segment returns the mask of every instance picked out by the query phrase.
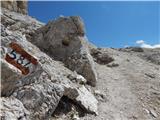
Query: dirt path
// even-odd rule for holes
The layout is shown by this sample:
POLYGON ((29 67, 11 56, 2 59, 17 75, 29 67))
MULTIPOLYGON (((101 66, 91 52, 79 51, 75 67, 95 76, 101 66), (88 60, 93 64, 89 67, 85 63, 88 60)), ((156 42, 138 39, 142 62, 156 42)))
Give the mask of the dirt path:
POLYGON ((88 116, 82 119, 86 120, 159 120, 160 118, 159 116, 160 112, 160 104, 155 104, 155 99, 157 103, 158 102, 160 97, 159 95, 160 89, 160 72, 158 68, 155 72, 155 69, 156 65, 154 65, 143 60, 135 55, 130 55, 126 53, 121 53, 121 56, 117 55, 119 53, 113 53, 113 55, 115 59, 115 63, 116 63, 120 64, 118 65, 120 66, 111 68, 105 65, 101 65, 97 64, 97 68, 98 76, 99 76, 97 85, 95 89, 101 91, 102 94, 104 94, 105 98, 99 100, 99 115, 95 117, 95 116, 88 115, 88 116), (156 75, 156 79, 152 79, 145 75, 146 74, 154 74, 156 75), (157 116, 155 116, 151 113, 150 112, 151 108, 153 110, 154 108, 154 111, 157 116), (156 92, 157 96, 153 96, 152 93, 153 93, 156 92), (156 98, 152 100, 150 99, 154 97, 156 98), (158 92, 154 91, 157 90, 158 92))

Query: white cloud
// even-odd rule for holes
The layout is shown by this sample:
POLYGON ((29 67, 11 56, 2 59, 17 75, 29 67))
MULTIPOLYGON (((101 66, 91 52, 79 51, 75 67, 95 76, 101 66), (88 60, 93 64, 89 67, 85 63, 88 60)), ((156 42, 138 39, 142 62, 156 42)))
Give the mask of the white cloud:
POLYGON ((138 40, 137 39, 136 44, 140 45, 140 47, 145 48, 149 48, 153 49, 156 48, 160 48, 160 44, 151 45, 144 42, 146 41, 143 40, 138 40))
POLYGON ((145 43, 144 40, 138 40, 137 39, 136 44, 144 44, 145 43))

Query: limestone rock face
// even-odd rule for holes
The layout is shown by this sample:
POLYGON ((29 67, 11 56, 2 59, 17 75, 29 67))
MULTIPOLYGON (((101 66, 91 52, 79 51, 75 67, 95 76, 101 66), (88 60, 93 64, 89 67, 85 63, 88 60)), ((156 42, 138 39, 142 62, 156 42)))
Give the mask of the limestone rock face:
POLYGON ((15 12, 11 12, 8 10, 4 8, 2 8, 1 11, 2 12, 1 15, 1 32, 2 34, 0 35, 4 37, 10 34, 6 32, 6 27, 8 31, 20 32, 25 35, 27 39, 31 39, 30 38, 36 29, 37 29, 43 26, 45 24, 41 22, 40 22, 33 18, 27 15, 21 14, 15 12))
POLYGON ((62 17, 54 21, 49 22, 47 25, 37 30, 37 31, 33 37, 31 42, 38 46, 41 50, 45 52, 49 55, 56 60, 58 60, 63 61, 66 66, 70 69, 82 75, 86 78, 88 83, 94 86, 96 85, 97 75, 96 71, 95 70, 94 62, 92 57, 90 54, 86 37, 84 35, 85 31, 84 29, 84 25, 80 17, 75 16, 73 17, 62 17))
POLYGON ((28 12, 27 7, 28 5, 26 0, 21 1, 9 0, 7 1, 1 1, 1 5, 2 7, 7 9, 11 11, 17 12, 23 14, 27 14, 28 12))
MULTIPOLYGON (((46 65, 40 65, 42 61, 39 62, 36 69, 31 74, 27 75, 22 75, 21 71, 17 68, 10 64, 5 60, 5 58, 8 48, 8 44, 11 42, 15 42, 18 44, 31 55, 38 59, 39 60, 42 56, 45 57, 45 54, 41 52, 38 48, 27 41, 24 35, 20 34, 22 33, 17 31, 14 32, 7 29, 3 31, 6 35, 2 37, 2 47, 3 47, 1 59, 2 63, 2 68, 4 73, 2 75, 2 95, 5 96, 13 96, 19 99, 23 104, 27 110, 31 111, 30 117, 33 119, 48 119, 51 115, 56 107, 57 107, 58 103, 63 95, 64 90, 63 89, 62 85, 54 83, 51 81, 51 77, 58 81, 60 80, 60 76, 59 79, 57 76, 57 78, 52 75, 48 75, 48 73, 44 73, 44 66, 46 67, 46 65)), ((49 68, 45 68, 50 71, 52 71, 52 74, 57 75, 50 69, 55 69, 53 67, 49 68)))
MULTIPOLYGON (((42 118, 48 119, 51 115, 56 107, 57 107, 58 103, 63 95, 64 90, 62 86, 55 83, 52 83, 51 78, 58 80, 56 81, 61 80, 52 75, 44 74, 43 72, 45 68, 41 64, 44 60, 42 62, 41 57, 45 57, 45 54, 41 52, 38 48, 27 41, 25 35, 22 34, 21 31, 22 28, 14 31, 8 28, 6 28, 4 22, 1 24, 2 28, 3 36, 1 36, 2 43, 2 47, 1 51, 2 55, 1 57, 2 65, 2 87, 2 96, 14 96, 20 100, 23 104, 27 110, 31 111, 31 113, 29 116, 33 119, 44 119, 42 118), (21 71, 17 68, 12 65, 5 60, 5 57, 8 52, 9 47, 8 44, 12 42, 15 42, 20 45, 23 49, 40 61, 37 66, 35 70, 31 74, 27 75, 22 75, 21 71)), ((52 66, 50 70, 50 68, 46 68, 47 70, 52 71, 51 69, 55 69, 52 66)), ((9 21, 10 20, 6 15, 5 21, 9 21)), ((21 24, 23 20, 22 20, 24 16, 21 16, 20 22, 21 24)), ((13 14, 14 18, 18 14, 13 14)), ((26 23, 31 26, 33 26, 29 23, 26 23)), ((46 56, 47 59, 50 56, 46 56)), ((55 73, 51 72, 55 75, 57 74, 55 73)), ((46 67, 46 64, 43 65, 46 67)), ((7 119, 6 117, 5 120, 7 119)))
MULTIPOLYGON (((21 15, 17 13, 12 13, 5 9, 2 9, 2 15, 3 21, 1 25, 1 33, 2 31, 1 40, 1 57, 3 73, 2 74, 2 96, 7 97, 14 97, 21 101, 24 106, 30 113, 30 118, 36 120, 48 119, 52 115, 58 104, 62 96, 66 96, 71 99, 72 99, 79 104, 83 101, 83 96, 87 96, 85 94, 81 95, 81 99, 75 100, 80 94, 78 93, 78 89, 81 85, 79 84, 81 80, 77 81, 77 83, 72 82, 67 76, 72 75, 73 77, 74 72, 65 67, 63 63, 58 61, 53 60, 53 59, 43 52, 37 47, 28 41, 27 38, 28 33, 26 31, 34 31, 41 26, 44 25, 30 17, 25 15, 21 15), (35 58, 36 58, 38 63, 36 67, 33 72, 27 75, 22 75, 21 71, 5 60, 6 55, 9 51, 9 46, 8 46, 11 42, 15 42, 29 54, 35 58), (19 24, 16 23, 17 19, 19 19, 19 24), (19 29, 15 29, 16 27, 20 27, 19 29), (10 14, 12 18, 8 17, 10 14), (30 21, 25 21, 25 19, 28 20, 30 21), (24 24, 28 27, 23 26, 24 24), (35 23, 33 27, 33 22, 35 23)), ((76 76, 76 81, 78 79, 76 76)), ((89 113, 92 109, 88 111, 89 113)), ((79 74, 75 75, 79 76, 79 74)))
POLYGON ((2 97, 0 100, 1 101, 1 105, 0 108, 1 106, 0 116, 2 120, 28 120, 30 119, 29 115, 30 115, 29 111, 27 111, 21 102, 17 99, 13 97, 6 98, 2 97))

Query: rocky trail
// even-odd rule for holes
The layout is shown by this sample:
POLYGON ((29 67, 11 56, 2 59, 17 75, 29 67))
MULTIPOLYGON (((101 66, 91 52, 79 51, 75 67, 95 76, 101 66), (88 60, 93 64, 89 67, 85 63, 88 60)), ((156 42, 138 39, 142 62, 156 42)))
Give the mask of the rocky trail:
POLYGON ((0 116, 2 120, 160 120, 160 48, 151 49, 135 47, 119 48, 99 48, 89 42, 86 35, 85 26, 82 20, 79 16, 60 17, 46 24, 43 23, 28 15, 27 6, 27 2, 7 1, 9 2, 3 1, 1 11, 1 83, 1 97, 0 116))
POLYGON ((111 68, 106 65, 102 65, 96 64, 96 68, 98 72, 98 80, 96 88, 99 92, 100 96, 98 96, 99 104, 99 115, 96 117, 92 117, 84 118, 91 120, 91 119, 100 120, 113 120, 111 119, 120 120, 141 120, 160 119, 159 117, 157 118, 153 118, 156 117, 152 115, 149 111, 155 110, 158 116, 160 109, 159 102, 159 84, 160 74, 159 67, 157 67, 157 65, 151 63, 139 57, 137 53, 133 52, 133 53, 114 50, 110 49, 106 49, 107 52, 108 50, 108 54, 111 54, 115 60, 114 62, 120 66, 113 67, 111 68), (153 104, 150 99, 151 99, 153 94, 157 94, 156 97, 158 105, 156 107, 153 101, 153 104), (149 77, 148 74, 151 74, 156 75, 157 81, 154 79, 149 77), (156 68, 157 70, 154 69, 156 68))

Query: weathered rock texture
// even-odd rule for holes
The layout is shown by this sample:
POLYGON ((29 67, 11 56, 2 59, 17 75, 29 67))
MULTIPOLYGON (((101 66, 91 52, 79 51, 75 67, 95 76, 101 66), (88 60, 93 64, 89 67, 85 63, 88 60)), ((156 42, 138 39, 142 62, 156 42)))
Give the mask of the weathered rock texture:
POLYGON ((17 99, 13 97, 6 98, 2 97, 3 98, 0 98, 1 105, 0 107, 1 111, 0 112, 0 116, 1 120, 28 120, 30 119, 29 115, 30 115, 29 111, 26 110, 21 102, 17 99))
MULTIPOLYGON (((62 86, 55 83, 52 83, 51 78, 48 74, 43 72, 44 70, 40 62, 37 66, 37 69, 35 69, 34 73, 30 74, 26 76, 22 75, 21 72, 15 72, 19 70, 11 65, 9 65, 13 67, 9 67, 8 63, 6 61, 2 66, 3 72, 5 72, 2 76, 2 95, 7 96, 14 96, 20 100, 23 104, 25 108, 31 112, 30 117, 32 119, 48 119, 52 114, 55 108, 57 107, 58 103, 63 95, 64 90, 62 86)), ((37 48, 30 43, 26 41, 25 37, 21 36, 23 35, 17 32, 13 33, 11 31, 10 35, 8 35, 2 38, 2 44, 3 48, 7 49, 7 41, 8 43, 12 41, 19 43, 17 44, 19 44, 30 53, 29 51, 32 49, 32 53, 37 52, 38 52, 38 48, 37 48), (14 38, 14 37, 18 37, 19 38, 14 38)), ((43 56, 40 52, 36 54, 40 54, 43 56)), ((3 57, 2 56, 2 60, 5 61, 3 57)))
POLYGON ((60 99, 63 95, 64 90, 63 89, 60 85, 52 83, 50 79, 49 81, 49 76, 45 73, 41 73, 40 75, 34 76, 36 81, 36 82, 29 85, 27 85, 23 87, 19 87, 13 94, 13 96, 15 96, 17 98, 22 102, 26 109, 30 111, 30 113, 32 113, 30 117, 33 119, 40 120, 49 118, 54 111, 58 104, 60 100, 60 99))
POLYGON ((2 71, 1 71, 3 74, 1 78, 1 86, 2 84, 1 89, 1 94, 2 96, 6 96, 10 94, 15 88, 17 80, 21 79, 22 77, 21 73, 18 69, 11 65, 7 62, 5 60, 1 60, 1 65, 2 71))
POLYGON ((27 14, 28 12, 27 8, 28 10, 28 5, 26 0, 20 1, 10 0, 6 0, 8 1, 1 1, 1 7, 5 8, 11 11, 18 12, 18 13, 27 14))
POLYGON ((66 66, 70 69, 73 70, 82 75, 86 78, 88 83, 94 86, 96 85, 97 77, 97 73, 96 73, 94 64, 92 56, 90 54, 86 37, 85 36, 84 25, 80 17, 62 17, 54 21, 49 22, 47 25, 37 30, 31 42, 38 46, 42 51, 44 51, 49 55, 56 60, 58 60, 63 61, 66 66))

